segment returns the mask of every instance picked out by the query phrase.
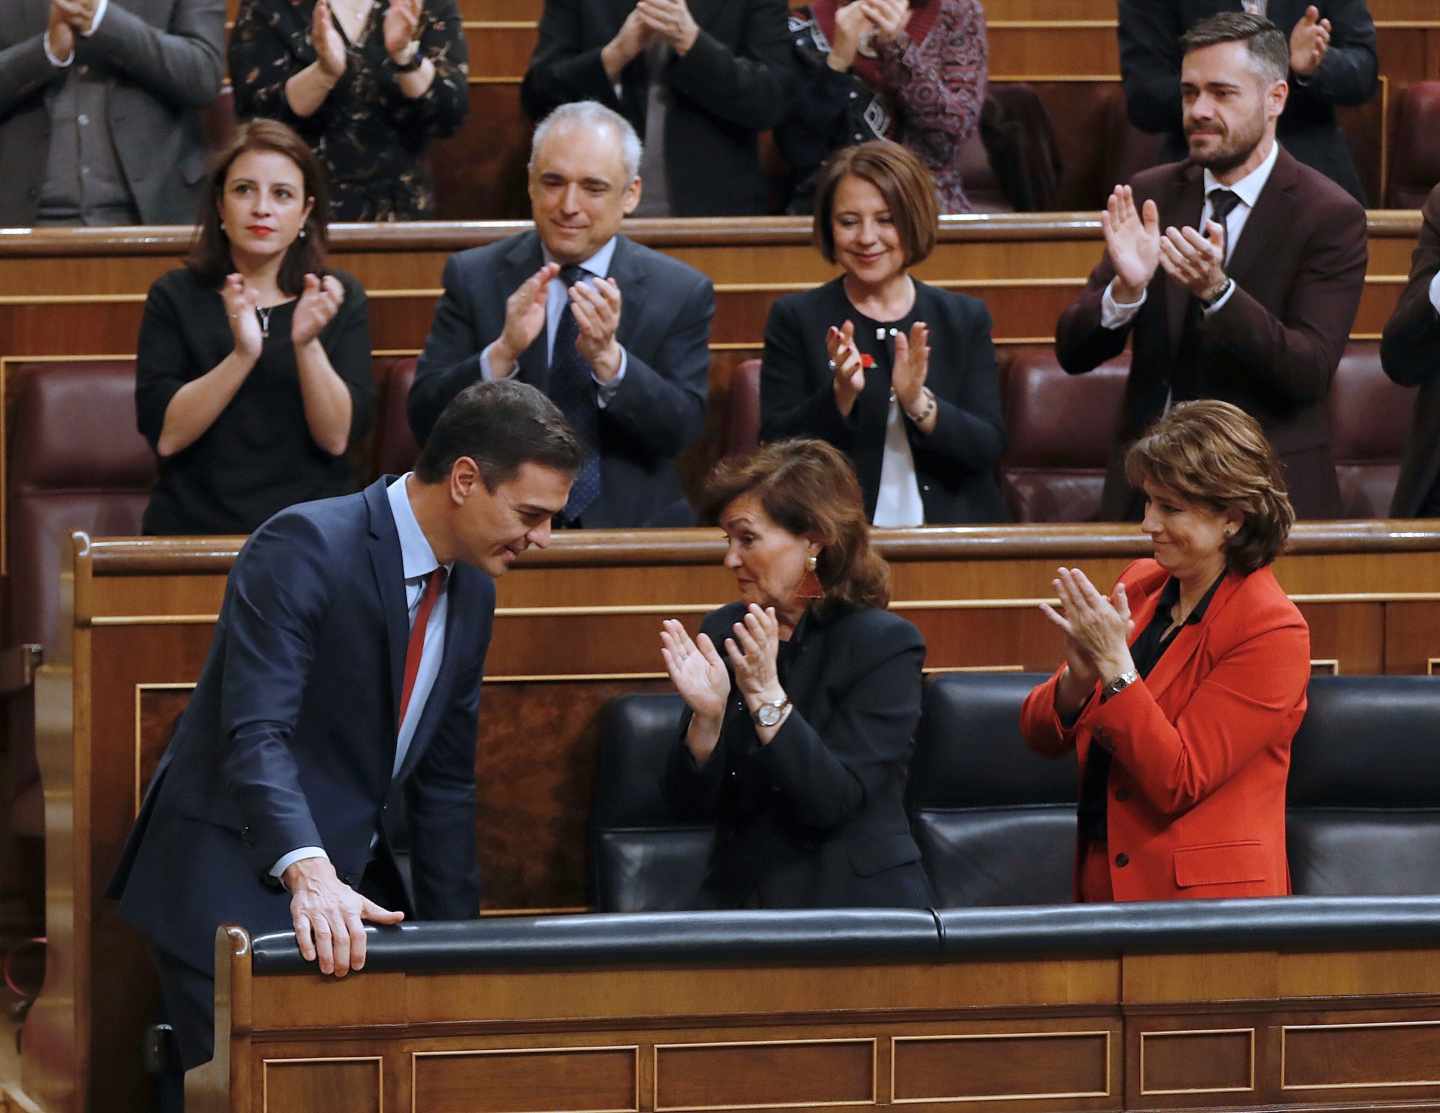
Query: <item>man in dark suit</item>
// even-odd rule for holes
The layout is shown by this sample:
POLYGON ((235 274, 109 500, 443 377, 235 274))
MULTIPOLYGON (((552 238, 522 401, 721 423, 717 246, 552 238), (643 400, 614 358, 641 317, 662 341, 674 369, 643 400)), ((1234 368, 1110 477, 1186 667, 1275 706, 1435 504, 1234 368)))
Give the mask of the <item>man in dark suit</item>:
POLYGON ((1118 21, 1121 72, 1130 122, 1140 130, 1165 135, 1162 161, 1181 160, 1188 149, 1181 129, 1180 35, 1202 19, 1223 11, 1257 10, 1289 36, 1289 98, 1278 125, 1278 138, 1284 148, 1299 161, 1327 175, 1364 205, 1365 195, 1350 152, 1336 121, 1335 107, 1365 104, 1379 87, 1375 27, 1364 0, 1323 0, 1319 7, 1304 0, 1119 0, 1118 21))
POLYGON ((1402 385, 1420 387, 1413 424, 1390 512, 1393 517, 1440 517, 1440 184, 1430 192, 1422 211, 1422 227, 1408 283, 1383 333, 1381 351, 1382 365, 1389 378, 1402 385))
POLYGON ((1143 502, 1124 479, 1123 456, 1128 445, 1172 402, 1209 397, 1231 402, 1258 419, 1285 466, 1291 499, 1301 518, 1335 517, 1340 504, 1330 444, 1326 398, 1358 307, 1367 261, 1365 210, 1331 180, 1296 161, 1276 141, 1276 122, 1286 104, 1288 51, 1284 35, 1261 16, 1223 12, 1186 33, 1182 81, 1190 159, 1141 172, 1130 185, 1116 187, 1102 216, 1107 251, 1080 297, 1060 316, 1056 338, 1058 359, 1068 373, 1081 374, 1118 355, 1134 337, 1119 436, 1105 482, 1101 513, 1106 520, 1139 519, 1143 502))
POLYGON ((595 102, 576 102, 558 109, 535 130, 529 169, 529 191, 536 230, 451 256, 444 270, 444 288, 409 397, 409 418, 417 440, 423 444, 447 401, 470 382, 516 377, 546 391, 571 421, 589 451, 561 519, 566 527, 615 528, 691 524, 675 461, 701 432, 708 385, 709 327, 714 311, 713 286, 700 272, 618 235, 623 217, 633 210, 641 195, 639 140, 624 118, 595 102))
POLYGON ((522 85, 522 103, 537 122, 562 103, 590 98, 622 113, 644 139, 646 154, 641 173, 647 189, 640 216, 703 216, 755 214, 770 211, 769 190, 761 169, 758 134, 776 125, 788 108, 791 59, 785 0, 546 0, 538 40, 522 85))
POLYGON ((8 0, 0 27, 0 180, 0 225, 72 224, 115 225, 194 222, 205 153, 198 110, 215 100, 223 78, 225 0, 8 0))
POLYGON ((494 582, 525 547, 548 543, 551 516, 563 506, 581 449, 555 406, 524 383, 478 385, 460 394, 442 416, 413 473, 383 478, 356 494, 299 505, 276 514, 253 533, 233 565, 208 660, 149 788, 110 890, 124 917, 151 939, 166 1010, 186 1069, 212 1057, 213 941, 218 924, 234 921, 254 931, 294 930, 303 955, 337 977, 365 965, 365 920, 389 925, 403 918, 460 919, 478 915, 474 762, 480 685, 494 607, 494 582), (401 812, 408 812, 409 879, 395 859, 401 812))

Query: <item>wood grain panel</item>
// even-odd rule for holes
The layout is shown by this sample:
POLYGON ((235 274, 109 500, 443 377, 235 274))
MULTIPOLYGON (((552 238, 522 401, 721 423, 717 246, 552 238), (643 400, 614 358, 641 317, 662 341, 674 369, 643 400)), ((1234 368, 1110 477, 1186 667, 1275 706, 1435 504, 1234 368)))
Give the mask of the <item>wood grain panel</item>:
POLYGON ((1037 78, 1055 75, 1069 75, 1111 77, 1119 75, 1118 41, 1112 12, 1109 19, 1050 25, 988 19, 987 24, 989 47, 989 72, 992 80, 1037 78))
POLYGON ((1145 1095, 1187 1095, 1203 1093, 1246 1092, 1255 1090, 1255 1029, 1245 1028, 1226 1030, 1196 1030, 1152 1031, 1140 1033, 1140 1092, 1145 1095))
POLYGON ((1385 655, 1387 672, 1425 674, 1431 673, 1429 661, 1440 656, 1440 602, 1403 605, 1387 605, 1385 612, 1385 655))
MULTIPOLYGON (((501 220, 524 220, 530 216, 526 186, 526 169, 531 131, 530 122, 521 109, 518 83, 490 84, 472 83, 469 87, 469 115, 456 135, 435 141, 427 151, 435 182, 438 220, 490 219, 501 220)), ((487 2, 508 2, 512 0, 487 0, 487 2)))
POLYGON ((692 1045, 662 1045, 655 1047, 655 1110, 728 1109, 762 1106, 802 1106, 809 1108, 873 1103, 875 1099, 875 1043, 872 1039, 692 1045))
POLYGON ((1440 1094, 1440 1021, 1285 1026, 1282 1031, 1283 1088, 1288 1089, 1324 1090, 1359 1087, 1413 1088, 1428 1087, 1440 1094))
POLYGON ((348 1113, 381 1113, 381 1061, 378 1057, 353 1060, 339 1059, 278 1060, 266 1061, 263 1066, 262 1113, 313 1113, 321 1109, 344 1110, 348 1113))
POLYGON ((537 29, 533 22, 526 21, 513 25, 490 23, 481 24, 467 21, 463 26, 470 57, 470 74, 472 80, 504 80, 516 82, 523 78, 538 37, 537 29))
POLYGON ((413 1108, 424 1113, 525 1113, 548 1110, 567 1110, 588 1113, 620 1113, 638 1108, 638 1076, 637 1049, 633 1047, 600 1048, 523 1048, 414 1054, 413 1108))
POLYGON ((1021 1031, 895 1039, 894 1044, 894 1098, 896 1102, 1085 1098, 1110 1096, 1110 1033, 1106 1031, 1061 1032, 1021 1031))

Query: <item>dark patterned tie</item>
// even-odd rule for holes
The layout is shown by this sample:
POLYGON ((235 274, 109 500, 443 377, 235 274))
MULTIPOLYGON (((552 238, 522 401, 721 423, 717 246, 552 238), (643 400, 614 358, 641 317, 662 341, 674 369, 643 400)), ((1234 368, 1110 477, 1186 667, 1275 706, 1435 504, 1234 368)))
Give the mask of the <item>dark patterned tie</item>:
MULTIPOLYGON (((578 325, 567 301, 557 322, 550 371, 550 396, 575 430, 586 451, 586 456, 576 476, 562 515, 562 525, 573 526, 601 492, 601 470, 598 452, 599 416, 592 366, 577 350, 578 325)), ((576 265, 562 267, 560 276, 567 289, 586 275, 584 269, 576 265)))
POLYGON ((1222 227, 1222 266, 1228 258, 1229 250, 1227 218, 1229 214, 1240 202, 1239 196, 1231 190, 1220 188, 1214 188, 1207 195, 1212 208, 1212 218, 1222 227))

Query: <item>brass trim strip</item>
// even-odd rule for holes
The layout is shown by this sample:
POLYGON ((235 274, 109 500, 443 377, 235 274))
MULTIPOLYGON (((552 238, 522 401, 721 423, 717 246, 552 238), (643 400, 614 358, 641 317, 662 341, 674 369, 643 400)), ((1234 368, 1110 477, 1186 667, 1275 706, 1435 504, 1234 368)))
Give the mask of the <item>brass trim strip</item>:
POLYGON ((411 1051, 411 1084, 410 1089, 412 1113, 416 1110, 416 1100, 417 1060, 424 1058, 437 1058, 466 1056, 550 1054, 556 1052, 597 1052, 632 1051, 632 1078, 634 1085, 633 1104, 628 1107, 610 1107, 572 1110, 572 1113, 638 1113, 640 1106, 640 1044, 623 1045, 572 1045, 505 1048, 482 1048, 447 1051, 411 1051))
POLYGON ((652 1044, 652 1108, 655 1113, 666 1113, 673 1110, 709 1110, 795 1108, 827 1108, 878 1104, 878 1036, 866 1037, 840 1037, 809 1039, 729 1041, 711 1041, 677 1044, 652 1044), (662 1106, 659 1101, 659 1052, 663 1049, 683 1050, 701 1048, 773 1047, 785 1045, 842 1044, 867 1044, 871 1047, 872 1092, 869 1101, 853 1100, 822 1102, 779 1102, 746 1104, 662 1106))
POLYGON ((1184 1029, 1140 1032, 1139 1086, 1141 1096, 1215 1093, 1250 1092, 1255 1090, 1256 1053, 1255 1048, 1256 1035, 1255 1028, 1184 1029), (1145 1041, 1150 1037, 1161 1038, 1179 1036, 1237 1034, 1249 1034, 1249 1085, 1244 1087, 1208 1087, 1165 1089, 1147 1089, 1145 1085, 1145 1041))
POLYGON ((1440 1028, 1440 1020, 1422 1021, 1367 1022, 1303 1025, 1281 1025, 1281 1054, 1280 1089, 1285 1090, 1323 1090, 1391 1088, 1440 1085, 1440 1078, 1399 1082, 1326 1083, 1307 1085, 1290 1084, 1287 1079, 1287 1064, 1288 1036, 1291 1031, 1306 1031, 1390 1028, 1440 1028))
POLYGON ((1111 1040, 1111 1030, 1029 1032, 964 1033, 920 1036, 893 1036, 891 1060, 891 1105, 945 1102, 964 1103, 985 1101, 1032 1100, 1064 1098, 1108 1097, 1113 1088, 1111 1040), (894 1045, 903 1042, 926 1042, 997 1039, 1075 1038, 1103 1036, 1105 1043, 1105 1089, 1101 1091, 990 1094, 974 1096, 930 1096, 902 1099, 895 1097, 895 1062, 894 1045))
POLYGON ((623 672, 622 673, 562 674, 513 674, 483 677, 483 683, 488 684, 548 683, 555 682, 590 682, 632 680, 661 680, 668 679, 668 672, 623 672))
POLYGON ((1426 676, 1433 676, 1437 675, 1437 670, 1440 670, 1440 657, 1427 657, 1426 676))
POLYGON ((1312 672, 1318 667, 1322 667, 1328 670, 1326 675, 1337 676, 1341 675, 1341 665, 1339 659, 1335 658, 1313 658, 1309 661, 1312 672))

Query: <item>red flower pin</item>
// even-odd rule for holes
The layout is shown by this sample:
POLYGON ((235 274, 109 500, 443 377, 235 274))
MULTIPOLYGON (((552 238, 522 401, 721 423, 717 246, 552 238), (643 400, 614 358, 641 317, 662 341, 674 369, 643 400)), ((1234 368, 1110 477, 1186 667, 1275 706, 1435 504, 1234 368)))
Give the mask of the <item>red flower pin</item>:
POLYGON ((863 368, 868 370, 874 366, 876 362, 874 358, 867 353, 860 353, 860 360, 863 368))

